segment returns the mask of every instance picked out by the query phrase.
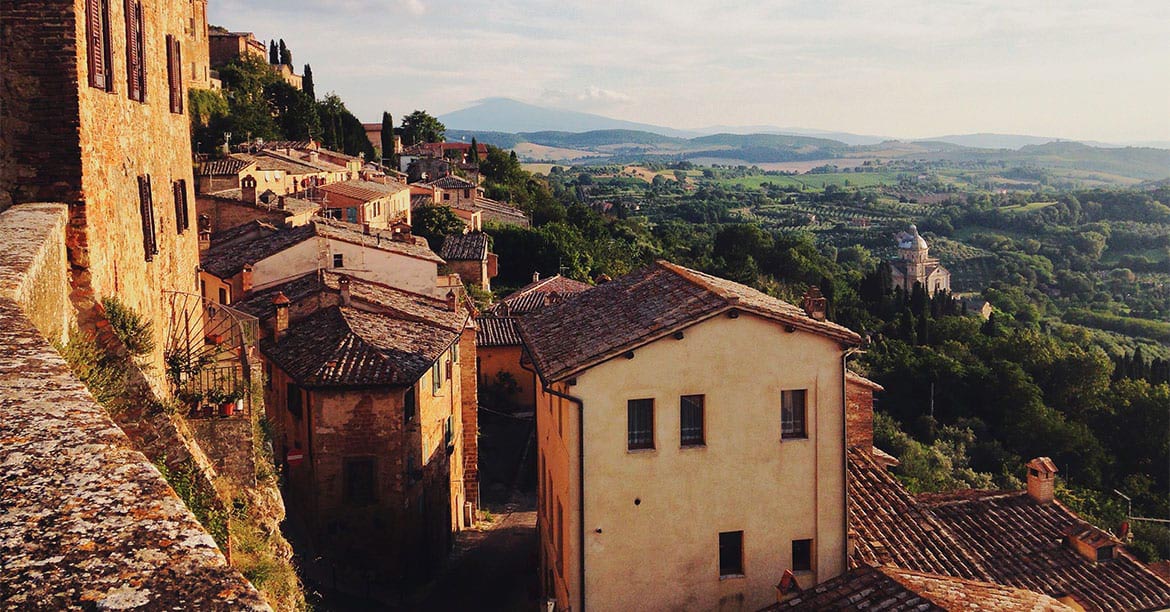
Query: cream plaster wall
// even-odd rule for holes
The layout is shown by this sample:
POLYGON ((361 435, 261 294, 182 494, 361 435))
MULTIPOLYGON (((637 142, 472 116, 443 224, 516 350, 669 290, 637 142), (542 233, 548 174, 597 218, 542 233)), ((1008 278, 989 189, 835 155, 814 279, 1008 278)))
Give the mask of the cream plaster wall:
MULTIPOLYGON (((370 281, 425 295, 433 295, 437 293, 436 287, 437 263, 338 240, 328 240, 328 253, 323 264, 334 271, 348 273, 370 281), (332 268, 333 256, 337 253, 343 254, 344 268, 332 268)), ((255 263, 253 277, 254 289, 262 289, 271 285, 318 269, 319 247, 318 242, 322 237, 305 241, 279 253, 255 263)))
MULTIPOLYGON (((841 348, 835 341, 805 332, 786 333, 780 324, 747 314, 735 319, 719 316, 688 328, 682 341, 667 337, 636 350, 633 360, 619 357, 582 373, 568 392, 585 400, 585 438, 586 604, 589 609, 700 609, 756 610, 775 600, 774 586, 791 563, 791 541, 797 539, 814 539, 813 571, 797 574, 803 587, 837 576, 845 567, 843 410, 841 348), (627 451, 627 399, 655 398, 655 450, 627 451), (808 439, 780 440, 780 392, 784 389, 808 389, 808 439), (706 445, 695 449, 679 447, 679 396, 705 394, 706 445), (744 577, 720 579, 718 532, 744 530, 744 577)), ((548 395, 542 393, 537 410, 542 456, 552 475, 553 498, 564 496, 568 549, 577 543, 575 491, 575 410, 570 403, 563 418, 548 410, 548 395)), ((575 589, 577 557, 574 551, 565 559, 568 588, 575 589)), ((576 596, 561 603, 580 609, 576 596)))

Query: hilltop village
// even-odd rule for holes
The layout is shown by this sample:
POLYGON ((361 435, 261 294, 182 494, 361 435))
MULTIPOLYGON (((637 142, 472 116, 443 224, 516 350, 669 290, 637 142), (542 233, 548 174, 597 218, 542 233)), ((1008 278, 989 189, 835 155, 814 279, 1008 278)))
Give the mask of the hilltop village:
MULTIPOLYGON (((346 154, 315 139, 269 140, 229 134, 214 143, 200 142, 191 91, 219 91, 225 66, 260 65, 281 85, 314 98, 310 69, 295 73, 287 46, 207 25, 205 0, 34 2, 0 1, 7 52, 0 71, 0 398, 0 607, 14 609, 297 609, 341 601, 364 608, 599 610, 1148 610, 1170 608, 1170 582, 1127 549, 1127 535, 1100 528, 1061 502, 1053 458, 1027 457, 1019 489, 959 488, 943 493, 913 493, 893 472, 901 459, 875 445, 875 402, 885 390, 855 366, 869 339, 831 319, 833 296, 814 285, 787 299, 659 257, 622 275, 575 278, 497 255, 487 228, 530 228, 535 214, 485 187, 485 163, 504 152, 475 142, 403 141, 391 123, 359 126, 376 155, 346 154), (462 558, 500 567, 520 599, 498 600, 506 587, 450 579, 462 558), (498 291, 503 277, 531 280, 513 291, 498 291)), ((952 278, 914 225, 893 239, 886 273, 900 292, 949 301, 952 278)), ((977 308, 967 316, 983 324, 991 312, 977 308)))

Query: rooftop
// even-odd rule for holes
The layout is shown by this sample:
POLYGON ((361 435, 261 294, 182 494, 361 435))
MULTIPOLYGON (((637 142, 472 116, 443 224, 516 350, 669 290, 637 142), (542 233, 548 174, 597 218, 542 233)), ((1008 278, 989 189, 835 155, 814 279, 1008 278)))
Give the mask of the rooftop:
POLYGON ((1170 586, 1118 545, 1111 559, 1094 562, 1081 556, 1066 545, 1067 535, 1088 532, 1095 537, 1102 534, 1058 501, 1040 504, 1024 492, 965 490, 942 494, 910 495, 893 476, 858 449, 849 450, 849 488, 851 524, 857 536, 851 565, 889 564, 908 569, 986 581, 1061 597, 1070 596, 1086 610, 1135 610, 1160 609, 1170 606, 1170 586))
POLYGON ((780 321, 798 329, 826 336, 845 343, 860 343, 860 336, 843 326, 809 317, 802 309, 743 285, 660 260, 651 266, 577 294, 520 318, 517 325, 536 366, 544 382, 557 381, 621 353, 645 344, 680 328, 733 309, 780 321))
MULTIPOLYGON (((451 312, 444 300, 403 291, 349 276, 352 305, 328 306, 291 323, 286 334, 278 341, 267 339, 261 342, 261 349, 265 355, 301 384, 308 387, 368 386, 407 386, 418 380, 459 337, 470 316, 469 311, 451 312)), ((338 292, 341 275, 325 274, 319 291, 338 292)), ((294 294, 306 295, 303 277, 290 282, 294 294)))
POLYGON ((550 277, 536 280, 505 297, 495 308, 496 312, 500 314, 521 314, 537 310, 561 297, 591 289, 594 286, 558 274, 550 277))
POLYGON ((406 184, 395 181, 384 183, 362 180, 350 180, 325 185, 319 188, 320 191, 345 197, 364 202, 374 201, 410 189, 406 184))
POLYGON ((506 317, 486 316, 477 319, 477 347, 492 347, 521 346, 522 342, 513 317, 506 317))
POLYGON ((213 239, 212 246, 201 258, 202 269, 220 278, 229 278, 240 272, 246 264, 253 264, 317 236, 359 244, 371 248, 443 264, 443 260, 426 246, 425 239, 417 238, 408 242, 393 239, 389 231, 374 230, 367 234, 356 226, 342 222, 322 219, 315 219, 308 224, 292 228, 277 228, 261 225, 257 227, 258 237, 217 244, 213 239))
POLYGON ((489 250, 489 239, 487 235, 481 232, 471 232, 466 234, 453 234, 446 236, 439 254, 445 261, 486 261, 489 250))
POLYGON ((200 176, 215 176, 236 175, 256 162, 254 160, 233 156, 229 156, 224 158, 210 161, 201 164, 197 174, 200 176))
POLYGON ((464 210, 481 212, 484 221, 506 224, 515 224, 525 226, 529 225, 529 219, 524 212, 510 204, 490 199, 481 196, 475 198, 474 203, 460 202, 454 203, 451 207, 464 210))
POLYGON ((879 567, 861 566, 815 587, 790 600, 766 609, 771 610, 843 611, 870 609, 892 612, 915 611, 1024 610, 1034 612, 1072 612, 1073 609, 1048 596, 1026 590, 996 584, 912 571, 889 566, 879 567))
POLYGON ((454 175, 449 175, 423 184, 426 186, 435 187, 442 189, 473 189, 477 187, 476 184, 454 175))

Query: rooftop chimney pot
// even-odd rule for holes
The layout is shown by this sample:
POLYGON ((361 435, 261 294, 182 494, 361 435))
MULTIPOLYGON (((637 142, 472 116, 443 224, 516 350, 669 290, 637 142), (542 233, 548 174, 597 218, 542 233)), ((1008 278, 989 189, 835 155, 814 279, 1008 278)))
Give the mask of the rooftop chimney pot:
POLYGON ((807 315, 815 320, 822 321, 826 320, 827 302, 818 286, 810 286, 803 297, 802 306, 807 315))
POLYGON ((1054 498, 1054 485, 1055 475, 1058 471, 1053 461, 1047 457, 1037 457, 1026 464, 1028 469, 1027 480, 1027 494, 1038 503, 1043 504, 1051 503, 1054 498))
POLYGON ((534 271, 532 278, 532 282, 538 282, 540 279, 540 272, 538 271, 534 271))
POLYGON ((276 341, 280 341, 286 333, 289 323, 289 310, 290 300, 279 290, 272 301, 275 309, 274 332, 274 337, 276 341))
POLYGON ((448 310, 457 313, 458 311, 458 299, 456 294, 454 290, 450 290, 446 295, 446 305, 448 310))
POLYGON ((351 287, 350 278, 345 275, 340 275, 338 278, 338 283, 342 305, 346 306, 350 306, 352 301, 351 294, 351 287))

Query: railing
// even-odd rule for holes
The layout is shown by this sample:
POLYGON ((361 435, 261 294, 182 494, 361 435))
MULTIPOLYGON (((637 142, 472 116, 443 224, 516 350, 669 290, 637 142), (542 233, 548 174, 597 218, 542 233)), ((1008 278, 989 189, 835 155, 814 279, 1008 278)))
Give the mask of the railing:
POLYGON ((231 416, 236 405, 244 406, 250 403, 254 351, 259 335, 259 323, 255 317, 191 293, 166 291, 164 295, 169 305, 169 312, 165 353, 166 376, 173 395, 187 406, 192 416, 204 416, 215 413, 215 408, 219 406, 225 416, 231 416))

